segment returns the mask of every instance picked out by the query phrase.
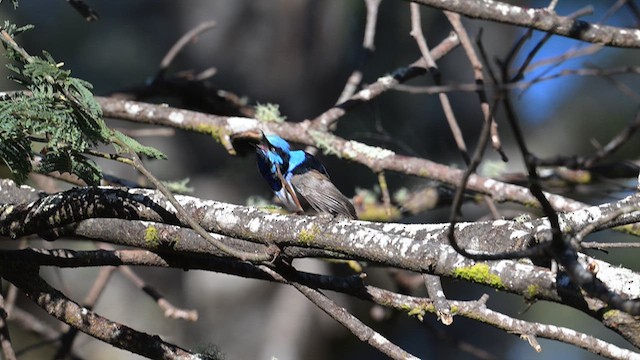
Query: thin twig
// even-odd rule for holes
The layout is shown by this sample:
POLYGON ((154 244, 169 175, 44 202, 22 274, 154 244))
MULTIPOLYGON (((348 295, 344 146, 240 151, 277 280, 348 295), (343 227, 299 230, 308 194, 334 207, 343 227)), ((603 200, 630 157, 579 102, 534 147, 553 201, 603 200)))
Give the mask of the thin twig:
POLYGON ((594 54, 598 52, 604 48, 601 44, 592 44, 586 47, 574 49, 570 50, 559 55, 539 60, 529 65, 526 70, 526 74, 540 67, 545 66, 550 64, 554 65, 554 67, 568 60, 580 57, 594 54))
MULTIPOLYGON (((197 321, 198 317, 198 313, 197 310, 187 310, 178 308, 172 304, 160 293, 157 290, 145 283, 145 281, 135 273, 131 267, 127 265, 123 265, 117 268, 126 278, 152 298, 164 312, 164 316, 173 319, 181 319, 189 321, 197 321)), ((115 248, 109 244, 101 243, 97 245, 102 249, 109 251, 115 251, 115 248)))
MULTIPOLYGON (((585 76, 608 77, 624 74, 640 74, 640 67, 630 66, 623 66, 604 69, 593 68, 565 69, 557 73, 546 76, 536 78, 530 81, 519 81, 511 83, 484 84, 484 88, 499 91, 503 91, 515 89, 525 89, 535 84, 556 79, 567 76, 585 76)), ((401 84, 394 85, 393 89, 407 92, 415 94, 423 93, 430 94, 437 94, 441 92, 478 92, 481 88, 477 83, 461 83, 457 84, 422 86, 403 85, 401 84)))
POLYGON ((608 243, 598 242, 582 242, 581 247, 585 249, 592 249, 601 250, 605 249, 626 248, 640 248, 640 243, 636 242, 612 242, 608 243))
POLYGON ((378 173, 378 184, 379 184, 383 202, 384 206, 387 216, 391 216, 391 197, 389 192, 388 183, 387 183, 385 175, 383 171, 382 171, 378 173))
MULTIPOLYGON (((398 84, 423 74, 427 69, 425 61, 421 58, 405 67, 397 69, 389 75, 381 77, 375 82, 356 93, 346 101, 327 110, 311 121, 311 127, 315 128, 324 129, 328 128, 351 109, 360 104, 368 102, 389 90, 398 84)), ((451 34, 430 52, 433 59, 439 59, 454 49, 459 43, 457 35, 451 34)))
POLYGON ((93 156, 98 157, 105 159, 112 160, 125 164, 129 165, 133 165, 133 161, 127 157, 116 154, 111 153, 103 152, 96 150, 90 149, 86 149, 86 153, 93 156))
POLYGON ((589 234, 593 232, 600 226, 605 223, 608 223, 616 219, 622 215, 631 213, 640 210, 638 207, 622 207, 602 217, 596 221, 590 223, 582 229, 574 236, 574 240, 576 245, 580 246, 584 238, 589 234))
POLYGON ((481 130, 477 145, 472 158, 459 183, 455 194, 451 209, 447 236, 450 244, 454 249, 457 252, 466 257, 477 260, 486 260, 485 255, 477 254, 473 254, 461 247, 459 245, 454 232, 457 219, 463 200, 464 193, 470 178, 477 168, 484 154, 485 149, 490 137, 491 129, 491 122, 485 121, 481 130))
POLYGON ((502 148, 500 139, 497 128, 497 123, 489 105, 487 95, 484 86, 485 83, 482 64, 477 56, 466 30, 461 21, 459 14, 446 11, 444 12, 452 26, 458 35, 462 47, 472 66, 476 85, 478 86, 477 94, 481 104, 480 105, 485 121, 491 122, 491 139, 494 150, 500 154, 504 162, 508 161, 507 157, 502 148))
POLYGON ((200 24, 183 35, 171 48, 164 57, 161 62, 158 74, 156 77, 162 77, 175 58, 182 50, 188 43, 193 41, 202 33, 216 26, 216 21, 207 21, 200 24))
POLYGON ((0 270, 4 278, 13 283, 28 297, 52 316, 99 340, 116 347, 144 356, 151 358, 194 359, 194 354, 175 345, 166 342, 155 336, 140 332, 121 324, 109 320, 79 305, 68 298, 63 294, 49 285, 35 272, 25 269, 7 269, 5 265, 0 270))
MULTIPOLYGON (((478 86, 477 94, 480 101, 480 105, 483 115, 484 121, 490 123, 491 141, 493 149, 500 154, 502 161, 509 161, 502 148, 501 141, 498 132, 497 122, 489 105, 488 100, 484 86, 484 82, 483 66, 475 52, 468 35, 461 21, 459 14, 446 11, 444 12, 452 26, 458 35, 462 47, 473 68, 475 82, 478 86)), ((490 196, 484 195, 483 198, 488 207, 495 218, 499 218, 500 215, 495 205, 495 201, 490 196)))
POLYGON ((193 219, 184 209, 167 188, 144 167, 139 157, 135 152, 131 152, 134 167, 144 175, 167 199, 174 207, 181 220, 188 224, 188 225, 208 242, 223 252, 235 257, 244 261, 251 261, 260 262, 273 260, 279 252, 278 246, 270 244, 264 253, 249 253, 235 249, 216 240, 193 219))
MULTIPOLYGON (((375 49, 374 43, 378 14, 378 10, 381 0, 364 0, 367 12, 364 36, 361 51, 356 66, 352 73, 349 77, 335 105, 335 107, 345 102, 353 97, 358 87, 361 83, 363 75, 363 68, 368 57, 372 54, 375 49)), ((318 129, 326 131, 334 131, 336 128, 336 121, 332 122, 322 122, 323 127, 318 129)), ((319 150, 317 146, 306 146, 305 151, 315 156, 319 150)))
POLYGON ((336 103, 337 104, 343 103, 353 96, 361 82, 363 76, 362 71, 366 60, 375 49, 374 41, 375 39, 376 26, 378 15, 378 10, 381 0, 364 0, 366 5, 366 13, 367 11, 364 36, 360 58, 356 67, 348 79, 340 96, 336 103))
POLYGON ((19 53, 25 61, 27 63, 31 63, 34 61, 32 57, 22 48, 18 45, 12 37, 4 30, 0 30, 0 39, 4 41, 15 51, 19 53))
MULTIPOLYGON (((521 66, 517 69, 515 73, 508 82, 512 82, 517 81, 523 78, 525 73, 533 59, 546 43, 553 35, 551 32, 547 32, 543 37, 533 48, 527 55, 521 66)), ((587 6, 579 10, 568 16, 568 18, 573 19, 590 14, 594 11, 592 6, 587 6)), ((533 29, 529 29, 527 39, 530 35, 533 29)))
POLYGON ((290 284, 294 287, 318 307, 349 330, 361 340, 366 342, 393 359, 413 359, 417 360, 418 358, 405 351, 363 323, 345 309, 334 302, 316 289, 307 286, 294 281, 289 281, 279 273, 268 267, 264 266, 259 266, 262 270, 270 274, 277 281, 290 284))
POLYGON ((16 356, 13 347, 10 336, 7 321, 7 313, 5 310, 5 306, 4 297, 0 293, 0 345, 2 349, 2 353, 4 360, 16 360, 16 356))
POLYGON ((585 167, 590 167, 598 162, 614 153, 630 139, 640 127, 640 110, 638 110, 634 119, 630 122, 613 138, 608 142, 605 146, 598 150, 596 154, 585 162, 585 167))
POLYGON ((181 319, 189 321, 197 321, 198 317, 198 312, 195 310, 188 310, 177 308, 172 304, 161 294, 156 290, 147 284, 128 266, 122 266, 117 269, 137 287, 143 291, 153 299, 164 312, 165 317, 173 319, 181 319))
POLYGON ((443 291, 442 285, 439 277, 431 274, 422 274, 427 291, 428 296, 433 302, 436 311, 437 318, 445 325, 451 325, 453 321, 453 316, 449 304, 443 291))
POLYGON ((625 95, 631 99, 635 102, 640 104, 640 94, 631 87, 623 82, 615 78, 611 77, 604 77, 604 79, 611 83, 614 87, 624 95, 625 95))
MULTIPOLYGON (((432 75, 436 85, 441 85, 441 75, 435 62, 431 56, 422 31, 421 24, 420 8, 418 4, 410 3, 411 19, 411 36, 415 38, 421 53, 427 64, 427 68, 432 75)), ((459 151, 465 163, 469 164, 469 157, 463 135, 453 112, 452 106, 446 93, 439 93, 438 96, 443 110, 453 136, 459 151)))
MULTIPOLYGON (((83 306, 87 309, 92 310, 95 306, 98 300, 105 288, 115 269, 114 267, 102 267, 90 290, 86 295, 83 306)), ((70 327, 67 331, 61 338, 61 344, 58 350, 54 356, 54 359, 65 359, 70 354, 73 343, 78 333, 78 329, 74 327, 70 327)))

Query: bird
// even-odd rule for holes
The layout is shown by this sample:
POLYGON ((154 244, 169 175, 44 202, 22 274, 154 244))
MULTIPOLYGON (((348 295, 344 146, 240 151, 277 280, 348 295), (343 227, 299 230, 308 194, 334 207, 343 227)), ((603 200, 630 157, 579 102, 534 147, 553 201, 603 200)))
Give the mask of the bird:
POLYGON ((336 216, 341 215, 353 219, 357 219, 355 208, 346 196, 341 193, 331 181, 325 168, 317 158, 302 150, 291 150, 290 144, 282 138, 274 134, 263 135, 255 146, 257 157, 258 170, 269 185, 276 196, 290 211, 300 213, 304 212, 303 205, 308 204, 319 213, 326 213, 336 216))

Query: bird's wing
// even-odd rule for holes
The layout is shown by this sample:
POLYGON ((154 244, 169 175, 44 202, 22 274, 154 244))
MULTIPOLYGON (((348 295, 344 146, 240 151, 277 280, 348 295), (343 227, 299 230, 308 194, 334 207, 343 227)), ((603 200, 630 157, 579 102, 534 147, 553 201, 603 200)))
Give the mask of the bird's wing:
POLYGON ((301 174, 296 174, 291 177, 291 183, 296 191, 318 212, 323 212, 335 215, 343 215, 355 219, 357 218, 355 210, 348 198, 342 194, 328 178, 328 177, 316 170, 311 170, 301 174))

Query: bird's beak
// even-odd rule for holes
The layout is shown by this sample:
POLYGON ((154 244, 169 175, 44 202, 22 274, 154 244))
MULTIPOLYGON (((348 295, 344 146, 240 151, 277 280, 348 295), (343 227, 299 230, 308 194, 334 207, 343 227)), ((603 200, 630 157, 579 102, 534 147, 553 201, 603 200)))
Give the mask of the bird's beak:
POLYGON ((256 149, 264 153, 267 153, 269 150, 268 146, 266 144, 262 143, 258 143, 256 144, 255 145, 256 149))
POLYGON ((248 131, 237 133, 231 136, 231 141, 234 148, 239 155, 243 155, 254 152, 255 148, 261 143, 264 136, 261 130, 254 130, 252 131, 248 131))

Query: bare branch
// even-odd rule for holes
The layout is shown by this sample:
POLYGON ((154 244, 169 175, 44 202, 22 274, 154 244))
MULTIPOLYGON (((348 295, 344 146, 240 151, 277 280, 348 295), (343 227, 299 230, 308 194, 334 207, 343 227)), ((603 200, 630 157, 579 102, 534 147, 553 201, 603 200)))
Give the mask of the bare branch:
MULTIPOLYGON (((198 258, 189 255, 171 254, 158 255, 145 250, 85 251, 59 250, 55 251, 31 249, 25 249, 11 255, 21 257, 34 263, 67 267, 72 266, 137 265, 211 270, 240 276, 272 281, 278 281, 272 277, 272 271, 265 272, 265 266, 258 266, 233 260, 238 265, 232 266, 228 263, 220 265, 216 264, 227 260, 198 258)), ((488 324, 515 334, 528 334, 573 344, 595 353, 612 358, 633 358, 637 354, 589 336, 566 328, 518 320, 487 308, 485 298, 478 301, 449 301, 448 305, 456 308, 456 315, 480 320, 488 324)), ((372 286, 365 286, 359 276, 341 277, 313 274, 297 271, 287 274, 287 279, 307 286, 341 292, 418 316, 427 312, 435 313, 436 309, 430 299, 413 297, 398 294, 372 286)), ((603 267, 602 271, 608 271, 603 267)))
POLYGON ((156 77, 162 77, 175 58, 182 50, 188 43, 194 41, 198 35, 215 27, 217 23, 214 21, 207 21, 200 24, 183 35, 170 49, 162 60, 160 66, 159 71, 156 77))
POLYGON ((640 48, 640 30, 627 28, 622 28, 604 25, 598 25, 557 15, 546 8, 539 9, 525 8, 498 1, 489 0, 480 2, 474 1, 469 2, 459 1, 417 0, 410 1, 448 11, 455 12, 467 17, 515 25, 530 28, 587 42, 602 44, 606 46, 640 48))
POLYGON ((3 359, 8 360, 16 360, 16 356, 13 347, 10 336, 7 321, 7 313, 5 310, 5 304, 4 297, 0 293, 0 346, 2 350, 3 359))
MULTIPOLYGON (((404 269, 473 281, 524 296, 566 303, 604 322, 602 309, 608 305, 596 299, 588 298, 574 288, 567 288, 561 279, 547 269, 508 260, 503 260, 480 265, 457 254, 446 243, 447 224, 427 225, 414 225, 344 221, 334 221, 320 217, 268 214, 254 209, 181 196, 177 198, 188 212, 203 216, 202 226, 209 231, 251 241, 271 236, 287 256, 315 256, 360 259, 380 264, 404 269), (488 276, 465 276, 469 269, 483 269, 488 276), (301 246, 309 249, 296 252, 301 246), (244 219, 241 223, 231 219, 244 219), (532 285, 537 291, 531 294, 532 285), (339 238, 334 234, 345 234, 339 238), (362 248, 363 240, 368 244, 362 248), (306 240, 300 241, 302 235, 306 240)), ((108 219, 83 221, 70 229, 77 235, 118 244, 166 252, 210 253, 216 256, 226 256, 207 243, 203 243, 193 231, 173 226, 154 223, 108 219)), ((543 218, 527 222, 498 220, 498 221, 459 224, 456 233, 463 247, 482 253, 497 253, 525 249, 534 237, 543 242, 550 225, 543 218), (519 238, 512 238, 507 234, 519 234, 519 238)), ((622 207, 639 206, 640 196, 633 196, 617 202, 560 215, 561 228, 578 231, 594 221, 594 214, 604 216, 622 207)), ((630 273, 615 275, 623 270, 602 263, 598 275, 612 290, 629 297, 640 297, 640 294, 627 294, 626 281, 639 281, 630 273)), ((634 321, 629 319, 608 324, 631 341, 640 344, 639 333, 630 330, 634 321)), ((598 229, 640 221, 640 212, 624 213, 607 224, 599 225, 598 229)), ((142 193, 154 201, 164 201, 161 195, 148 190, 129 190, 134 193, 142 193)), ((250 243, 217 237, 231 246, 250 243)), ((232 264, 225 259, 219 266, 232 264)), ((616 316, 626 316, 621 312, 616 316)))
POLYGON ((367 12, 364 36, 360 58, 356 67, 356 68, 349 77, 347 82, 336 104, 340 104, 346 101, 353 96, 361 82, 362 78, 362 69, 367 57, 376 49, 374 44, 378 15, 378 11, 381 0, 364 0, 365 2, 367 12))
POLYGON ((453 317, 448 303, 443 290, 440 278, 434 275, 423 274, 424 283, 427 290, 427 293, 432 301, 436 311, 437 318, 445 325, 451 325, 453 322, 453 317))
POLYGON ((120 272, 136 286, 142 290, 152 298, 164 312, 165 317, 176 319, 181 319, 191 321, 197 321, 198 317, 198 314, 196 310, 188 310, 177 308, 156 290, 147 284, 136 274, 133 271, 128 265, 119 267, 120 272))
MULTIPOLYGON (((422 31, 421 24, 421 19, 419 5, 412 3, 410 4, 411 18, 411 30, 410 34, 414 37, 427 66, 427 70, 432 74, 434 81, 436 85, 441 85, 441 74, 434 60, 431 56, 422 31)), ((438 96, 443 110, 449 126, 459 151, 465 163, 469 164, 470 161, 463 135, 453 112, 453 109, 446 93, 439 93, 438 96)))
POLYGON ((146 357, 157 359, 198 359, 196 355, 172 344, 163 341, 157 336, 152 336, 111 321, 77 304, 52 287, 39 277, 37 273, 15 267, 15 263, 8 266, 3 262, 1 271, 3 277, 18 287, 33 301, 51 315, 89 335, 116 347, 127 350, 146 357))
MULTIPOLYGON (((389 75, 381 77, 377 81, 356 93, 347 100, 327 110, 311 121, 312 127, 318 129, 327 129, 350 109, 360 104, 365 103, 391 89, 398 84, 425 73, 427 69, 426 63, 420 59, 406 67, 397 69, 389 75)), ((447 54, 459 44, 456 34, 452 34, 446 38, 436 47, 433 49, 432 59, 438 59, 447 54)))
POLYGON ((391 358, 394 359, 412 359, 417 360, 418 358, 405 351, 363 323, 345 309, 334 302, 319 291, 310 287, 301 284, 297 282, 288 281, 280 274, 265 266, 261 266, 261 269, 268 273, 277 281, 290 284, 294 287, 318 307, 330 316, 348 329, 361 340, 368 343, 391 358))

